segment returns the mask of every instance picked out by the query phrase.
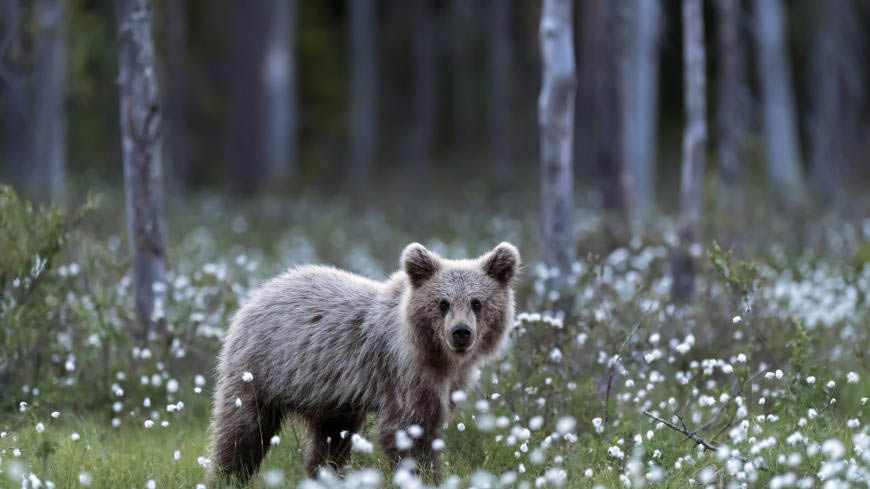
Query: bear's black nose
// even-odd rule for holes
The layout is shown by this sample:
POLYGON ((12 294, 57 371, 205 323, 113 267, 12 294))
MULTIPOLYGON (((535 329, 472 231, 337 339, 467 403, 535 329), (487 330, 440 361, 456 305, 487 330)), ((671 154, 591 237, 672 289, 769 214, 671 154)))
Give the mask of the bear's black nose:
POLYGON ((472 332, 470 328, 465 324, 459 324, 453 328, 451 332, 454 345, 454 347, 461 348, 469 346, 471 342, 471 338, 472 332))

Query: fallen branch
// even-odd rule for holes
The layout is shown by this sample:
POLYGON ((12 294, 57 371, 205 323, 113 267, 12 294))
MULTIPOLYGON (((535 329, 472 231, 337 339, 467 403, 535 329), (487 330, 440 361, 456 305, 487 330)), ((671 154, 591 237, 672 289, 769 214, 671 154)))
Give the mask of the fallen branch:
POLYGON ((731 391, 730 389, 731 394, 728 400, 720 406, 714 415, 709 421, 698 428, 697 432, 702 432, 708 429, 716 422, 732 400, 741 394, 745 385, 750 383, 759 376, 767 371, 767 369, 760 369, 759 371, 749 377, 741 383, 736 377, 732 384, 731 391))
MULTIPOLYGON (((718 453, 719 447, 713 445, 699 436, 694 432, 689 431, 684 422, 682 417, 675 413, 674 416, 678 418, 680 422, 680 426, 658 417, 654 415, 647 410, 642 410, 645 415, 684 435, 691 440, 697 445, 701 445, 705 450, 709 450, 718 453)), ((728 454, 733 458, 737 459, 745 463, 752 463, 751 460, 741 455, 728 454)), ((757 468, 766 471, 770 470, 762 460, 757 468)))

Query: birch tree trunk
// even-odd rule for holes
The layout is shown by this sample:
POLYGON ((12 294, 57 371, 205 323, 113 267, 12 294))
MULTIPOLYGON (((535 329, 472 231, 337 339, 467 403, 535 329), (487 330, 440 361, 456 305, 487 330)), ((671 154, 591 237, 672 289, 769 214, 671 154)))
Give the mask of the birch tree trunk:
POLYGON ((659 0, 632 0, 631 5, 630 31, 626 33, 627 45, 623 74, 624 92, 623 120, 625 126, 623 134, 623 148, 627 170, 627 180, 629 207, 632 211, 648 212, 652 210, 655 195, 656 141, 658 110, 659 44, 661 26, 661 14, 659 0))
POLYGON ((297 107, 296 95, 296 71, 294 51, 294 43, 297 12, 296 0, 271 0, 268 19, 268 31, 265 49, 263 53, 261 78, 264 94, 265 129, 263 134, 265 175, 271 181, 287 180, 292 171, 295 157, 296 145, 297 107))
POLYGON ((540 29, 543 71, 542 84, 538 105, 541 153, 542 199, 545 244, 544 259, 551 271, 550 288, 567 300, 567 281, 575 256, 575 240, 573 230, 573 132, 576 80, 573 41, 573 23, 572 0, 544 0, 542 10, 540 29))
POLYGON ((716 103, 717 107, 717 141, 721 180, 723 184, 722 196, 726 201, 726 207, 732 208, 735 203, 735 188, 742 172, 743 151, 746 136, 748 101, 748 85, 745 62, 745 50, 740 26, 742 13, 740 0, 715 0, 715 5, 718 21, 717 25, 718 71, 716 103))
POLYGON ((497 174, 512 167, 510 137, 511 118, 510 109, 512 71, 512 42, 510 34, 512 0, 489 0, 487 7, 488 14, 487 59, 488 84, 487 97, 487 125, 489 129, 490 160, 495 163, 494 167, 498 169, 497 174))
POLYGON ((350 52, 351 74, 350 141, 350 173, 352 182, 366 177, 373 165, 377 145, 378 131, 377 97, 378 93, 377 34, 377 5, 375 0, 347 0, 347 6, 350 13, 350 52))
POLYGON ((700 245, 703 178, 707 135, 705 96, 706 90, 704 32, 702 0, 682 0, 684 75, 684 87, 686 122, 683 140, 681 172, 680 213, 680 248, 675 255, 672 265, 673 281, 672 294, 676 300, 685 300, 693 294, 694 279, 693 249, 700 245))
POLYGON ((158 82, 152 34, 152 13, 148 0, 116 0, 118 30, 120 113, 127 221, 131 255, 133 255, 133 280, 137 311, 144 328, 140 340, 147 340, 151 334, 163 332, 162 307, 165 295, 165 233, 163 219, 161 164, 161 114, 158 82))
POLYGON ((53 201, 62 204, 66 203, 66 119, 65 100, 67 67, 66 24, 68 16, 65 0, 38 0, 35 5, 38 32, 37 37, 38 46, 35 75, 35 91, 34 130, 31 135, 33 147, 32 153, 35 166, 41 169, 40 181, 45 183, 41 185, 53 201))
POLYGON ((801 159, 797 133, 790 65, 787 51, 785 26, 782 0, 754 0, 758 49, 757 59, 762 95, 764 127, 767 153, 769 182, 778 193, 791 203, 802 198, 804 189, 801 171, 801 159))
POLYGON ((809 125, 811 142, 811 166, 814 185, 824 200, 831 200, 850 177, 850 162, 854 161, 854 153, 860 139, 861 109, 864 99, 865 82, 862 63, 857 60, 865 59, 861 47, 864 40, 859 13, 851 0, 832 0, 814 5, 820 20, 813 41, 810 78, 811 82, 811 105, 809 125))

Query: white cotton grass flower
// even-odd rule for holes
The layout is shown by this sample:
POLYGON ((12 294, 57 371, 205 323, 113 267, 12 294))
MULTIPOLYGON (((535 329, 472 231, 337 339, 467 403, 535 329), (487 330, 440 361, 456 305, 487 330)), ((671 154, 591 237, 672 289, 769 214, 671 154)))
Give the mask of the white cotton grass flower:
POLYGON ((351 437, 351 446, 352 450, 367 453, 372 453, 373 449, 373 444, 360 435, 355 433, 351 437))
POLYGON ((741 316, 739 315, 735 315, 732 319, 732 323, 734 324, 738 324, 742 322, 743 320, 741 316))
POLYGON ((273 446, 278 446, 280 443, 280 437, 277 435, 275 435, 270 438, 270 445, 273 446))
POLYGON ((44 424, 41 422, 40 422, 36 424, 35 428, 37 432, 38 433, 43 433, 45 429, 44 424))
POLYGON ((813 385, 816 381, 816 377, 814 376, 808 376, 806 379, 807 384, 813 385))
POLYGON ((154 421, 149 419, 144 422, 144 427, 149 429, 153 427, 154 425, 154 421))
POLYGON ((467 401, 467 395, 464 391, 460 390, 456 390, 451 393, 451 399, 454 404, 461 404, 467 401))
POLYGON ((529 429, 533 431, 536 431, 541 429, 543 425, 544 420, 542 416, 533 416, 529 421, 529 429))
POLYGON ((55 419, 59 418, 61 413, 59 411, 55 411, 51 413, 51 417, 55 419))
POLYGON ((156 483, 153 479, 146 481, 145 488, 148 489, 156 489, 156 483))
POLYGON ((89 486, 92 484, 93 480, 91 474, 87 472, 81 472, 78 476, 79 483, 84 486, 89 486))
POLYGON ((206 381, 205 377, 200 374, 197 374, 194 379, 194 383, 196 387, 204 387, 206 383, 206 381))
POLYGON ((168 392, 170 393, 174 393, 178 392, 179 388, 179 384, 177 380, 175 379, 171 379, 167 382, 166 387, 168 392))
POLYGON ((835 381, 831 380, 826 384, 826 387, 830 388, 834 388, 836 385, 835 381))
POLYGON ((80 440, 80 436, 77 432, 73 432, 70 436, 70 438, 72 441, 76 441, 80 440))
POLYGON ((564 435, 572 431, 576 426, 576 419, 570 416, 566 416, 559 419, 556 425, 556 429, 559 434, 564 435))
POLYGON ((442 451, 446 448, 446 444, 444 440, 440 438, 436 438, 436 439, 432 441, 432 449, 436 451, 442 451))
POLYGON ((271 469, 263 472, 264 483, 266 487, 279 487, 283 485, 285 476, 283 471, 279 469, 271 469))
POLYGON ((847 383, 853 384, 859 382, 860 378, 859 374, 853 371, 849 371, 847 375, 847 383))
POLYGON ((248 371, 244 371, 242 375, 242 380, 247 383, 249 383, 253 381, 253 374, 248 371))
POLYGON ((175 450, 173 454, 173 460, 176 461, 180 460, 181 458, 181 454, 180 450, 175 450))
POLYGON ((235 405, 238 409, 239 408, 242 406, 242 400, 238 397, 236 397, 235 401, 235 405))

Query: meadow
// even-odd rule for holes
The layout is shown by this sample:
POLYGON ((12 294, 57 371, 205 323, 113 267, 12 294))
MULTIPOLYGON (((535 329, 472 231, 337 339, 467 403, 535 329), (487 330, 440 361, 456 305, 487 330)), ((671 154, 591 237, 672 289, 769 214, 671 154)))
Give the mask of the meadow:
MULTIPOLYGON (((454 398, 460 406, 443 433, 445 488, 740 487, 870 487, 870 358, 870 218, 858 211, 830 213, 712 212, 706 222, 704 247, 693 250, 697 273, 693 298, 680 304, 671 299, 670 256, 678 244, 675 222, 663 214, 633 221, 619 246, 606 241, 607 217, 581 206, 576 217, 580 256, 572 269, 573 313, 564 316, 551 312, 561 297, 546 288, 549 271, 538 263, 541 236, 537 206, 518 203, 494 215, 483 202, 408 210, 399 205, 380 205, 382 210, 312 196, 237 202, 206 195, 168 204, 170 273, 164 300, 155 311, 166 332, 144 339, 138 336, 119 198, 110 193, 69 212, 27 204, 5 187, 0 194, 0 236, 7 245, 0 260, 0 488, 199 488, 207 483, 210 400, 216 352, 233 312, 260 282, 296 263, 329 263, 381 280, 397 268, 399 251, 409 242, 418 240, 445 257, 473 257, 503 240, 517 244, 526 262, 517 290, 518 315, 503 355, 482 371, 478 388, 454 398)), ((284 427, 251 487, 349 488, 421 488, 424 484, 405 468, 393 474, 379 452, 371 419, 355 440, 350 466, 340 477, 326 471, 316 480, 305 480, 301 459, 302 430, 291 422, 284 427)))

